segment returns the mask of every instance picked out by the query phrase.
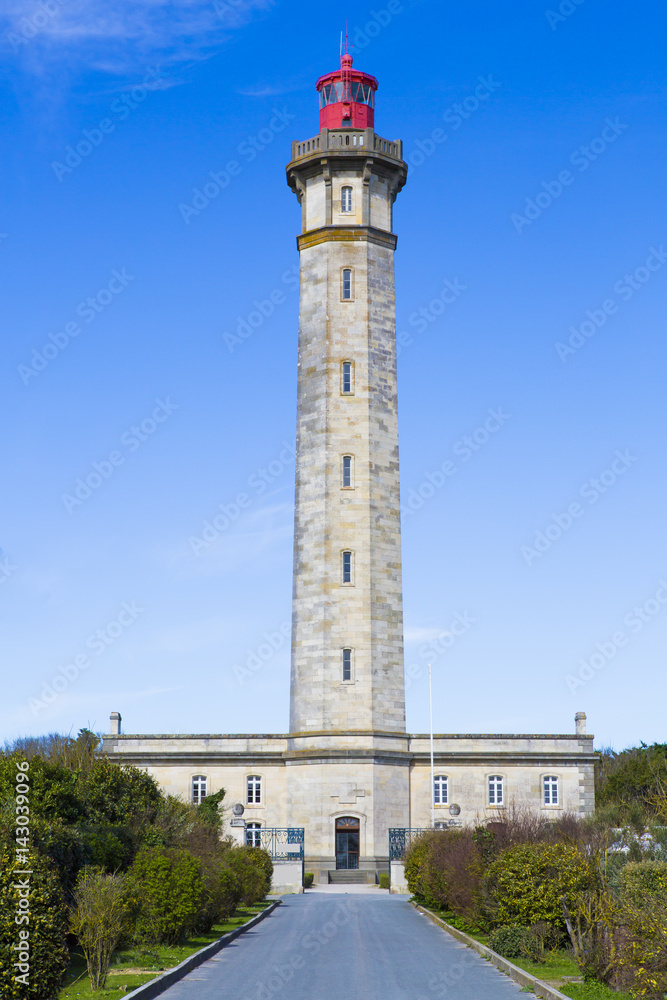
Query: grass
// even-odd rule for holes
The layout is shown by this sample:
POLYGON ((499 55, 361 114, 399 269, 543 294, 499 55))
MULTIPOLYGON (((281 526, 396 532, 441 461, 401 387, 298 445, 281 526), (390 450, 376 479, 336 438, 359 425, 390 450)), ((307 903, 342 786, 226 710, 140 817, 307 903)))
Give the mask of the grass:
POLYGON ((209 932, 192 936, 177 946, 157 946, 147 949, 134 946, 116 952, 112 960, 106 987, 97 991, 92 991, 83 955, 78 949, 72 953, 71 960, 58 1000, 105 1000, 109 998, 117 998, 148 982, 162 972, 175 966, 194 953, 255 916, 269 905, 266 901, 255 906, 238 909, 233 917, 226 921, 214 925, 209 932))
MULTIPOLYGON (((614 991, 602 984, 589 982, 562 982, 571 977, 580 977, 579 969, 570 951, 560 950, 546 954, 544 963, 536 963, 529 960, 512 958, 512 963, 542 981, 553 986, 572 1000, 632 1000, 629 994, 614 991)), ((488 945, 488 935, 473 929, 450 912, 432 909, 433 913, 483 944, 488 945)))

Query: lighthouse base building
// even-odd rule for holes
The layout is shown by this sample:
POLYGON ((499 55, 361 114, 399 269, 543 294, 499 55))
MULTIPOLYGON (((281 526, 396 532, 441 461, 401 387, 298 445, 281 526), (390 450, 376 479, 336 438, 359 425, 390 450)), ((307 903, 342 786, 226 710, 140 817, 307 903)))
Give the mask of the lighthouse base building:
POLYGON ((147 769, 167 792, 193 802, 224 787, 230 832, 247 843, 267 846, 283 861, 297 854, 319 882, 335 879, 343 872, 372 880, 389 868, 392 841, 397 856, 415 829, 486 822, 500 817, 508 806, 531 808, 552 819, 565 812, 585 814, 594 809, 594 751, 583 713, 577 713, 574 733, 563 735, 436 735, 432 771, 429 736, 407 734, 405 720, 394 277, 393 203, 408 178, 400 141, 383 139, 374 130, 375 78, 352 68, 352 56, 345 54, 338 70, 319 79, 320 132, 308 140, 293 142, 286 178, 301 207, 297 435, 291 679, 289 732, 281 735, 130 735, 122 733, 120 715, 114 711, 103 748, 110 759, 147 769))

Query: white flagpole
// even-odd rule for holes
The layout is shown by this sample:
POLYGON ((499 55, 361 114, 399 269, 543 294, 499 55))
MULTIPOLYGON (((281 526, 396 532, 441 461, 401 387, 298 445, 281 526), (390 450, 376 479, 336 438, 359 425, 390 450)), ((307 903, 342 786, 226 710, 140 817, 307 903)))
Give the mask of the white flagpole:
POLYGON ((433 725, 433 710, 432 687, 432 675, 431 664, 428 665, 429 683, 430 722, 430 779, 431 811, 431 825, 434 830, 435 827, 435 815, 434 792, 434 748, 433 725))

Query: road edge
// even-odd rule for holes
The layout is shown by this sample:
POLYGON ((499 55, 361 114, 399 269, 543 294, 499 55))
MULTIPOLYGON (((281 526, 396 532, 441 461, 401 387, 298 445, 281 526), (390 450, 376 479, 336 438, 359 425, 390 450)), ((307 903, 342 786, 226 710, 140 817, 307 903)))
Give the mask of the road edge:
POLYGON ((278 899, 273 901, 261 912, 248 921, 209 944, 182 961, 182 962, 124 996, 126 1000, 152 1000, 177 982, 193 969, 197 967, 219 951, 226 945, 243 933, 253 927, 274 911, 282 900, 278 899))
POLYGON ((572 1000, 569 997, 523 970, 498 954, 487 946, 447 923, 424 907, 411 900, 412 905, 419 911, 455 938, 477 952, 501 971, 505 973, 522 986, 531 987, 535 995, 545 1000, 572 1000))

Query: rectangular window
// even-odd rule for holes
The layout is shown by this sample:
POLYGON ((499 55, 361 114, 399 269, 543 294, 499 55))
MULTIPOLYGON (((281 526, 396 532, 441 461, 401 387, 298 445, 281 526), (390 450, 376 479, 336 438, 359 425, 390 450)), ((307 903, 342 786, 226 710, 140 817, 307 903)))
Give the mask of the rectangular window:
POLYGON ((559 800, 558 793, 558 777, 554 776, 546 776, 544 779, 544 805, 558 805, 559 800))
POLYGON ((344 213, 348 213, 352 212, 352 187, 348 186, 344 186, 341 190, 341 211, 344 213))
POLYGON ((342 677, 343 681, 350 681, 352 674, 352 651, 349 647, 342 650, 342 677))
POLYGON ((247 846, 256 847, 261 847, 261 824, 257 822, 250 822, 246 824, 246 842, 247 846))
POLYGON ((352 270, 348 268, 344 268, 342 271, 342 300, 352 300, 352 270))
POLYGON ((192 800, 193 804, 200 804, 202 800, 206 797, 207 791, 207 780, 206 776, 197 775, 192 778, 192 800))
POLYGON ((352 394, 353 390, 353 371, 351 362, 342 362, 342 376, 341 380, 342 386, 342 394, 352 394))
POLYGON ((444 805, 448 803, 448 780, 447 776, 438 775, 434 777, 433 801, 435 805, 444 805))
POLYGON ((261 776, 252 775, 247 777, 247 804, 261 804, 261 776))
POLYGON ((342 554, 342 580, 343 584, 352 584, 352 551, 344 551, 342 554))
POLYGON ((503 776, 490 776, 488 780, 488 799, 489 805, 503 805, 503 776))
POLYGON ((342 465, 342 488, 352 488, 352 456, 343 456, 342 465))

